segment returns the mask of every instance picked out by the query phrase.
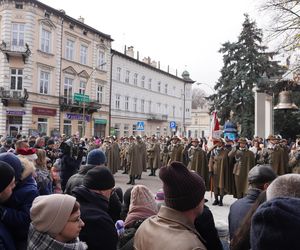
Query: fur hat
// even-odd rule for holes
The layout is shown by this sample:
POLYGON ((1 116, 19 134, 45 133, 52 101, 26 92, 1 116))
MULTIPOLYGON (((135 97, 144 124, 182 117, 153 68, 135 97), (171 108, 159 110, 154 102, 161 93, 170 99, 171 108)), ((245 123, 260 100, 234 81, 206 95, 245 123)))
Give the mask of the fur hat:
POLYGON ((17 150, 17 153, 22 156, 26 158, 31 161, 33 161, 37 159, 38 158, 36 154, 36 149, 34 148, 21 148, 17 150))
POLYGON ((45 195, 39 196, 35 198, 32 204, 30 211, 30 215, 32 222, 32 224, 37 231, 44 233, 54 234, 55 235, 61 232, 66 224, 73 210, 76 199, 72 196, 65 194, 52 194, 50 195, 45 195))
POLYGON ((34 163, 25 157, 19 155, 19 157, 18 157, 20 160, 23 167, 23 171, 21 175, 21 180, 23 180, 27 178, 27 177, 31 175, 35 172, 35 168, 34 163))
POLYGON ((299 244, 298 240, 300 232, 300 198, 283 197, 279 197, 271 200, 262 204, 257 210, 253 216, 251 226, 250 238, 252 250, 297 249, 299 244))
POLYGON ((106 162, 106 158, 104 153, 99 149, 94 149, 90 151, 87 156, 87 164, 98 166, 104 164, 106 162))
POLYGON ((0 193, 9 185, 15 176, 15 172, 13 168, 7 163, 3 161, 0 161, 0 193))
POLYGON ((88 171, 83 180, 83 185, 89 189, 100 190, 105 190, 112 189, 115 185, 115 181, 114 177, 111 172, 107 167, 101 166, 97 166, 88 171))
POLYGON ((195 208, 201 201, 204 197, 205 191, 205 185, 203 180, 196 172, 191 172, 180 162, 173 161, 170 165, 161 168, 159 174, 160 179, 163 181, 163 188, 165 196, 165 204, 169 207, 179 211, 186 211, 195 208))

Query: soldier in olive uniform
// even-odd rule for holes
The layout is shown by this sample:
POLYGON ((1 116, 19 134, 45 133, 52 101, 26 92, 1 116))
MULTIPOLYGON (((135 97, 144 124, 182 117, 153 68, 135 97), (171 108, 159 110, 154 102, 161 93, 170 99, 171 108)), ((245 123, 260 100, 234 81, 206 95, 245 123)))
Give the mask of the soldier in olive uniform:
POLYGON ((149 167, 151 171, 152 172, 148 175, 151 176, 156 176, 155 173, 156 170, 160 168, 160 163, 161 165, 160 158, 160 146, 155 136, 154 135, 151 139, 151 143, 149 145, 148 150, 147 148, 149 163, 149 167))
POLYGON ((169 147, 169 157, 170 155, 169 163, 173 161, 177 161, 181 162, 183 161, 182 156, 182 152, 184 148, 180 141, 180 140, 181 139, 176 136, 175 135, 172 139, 171 144, 169 147))

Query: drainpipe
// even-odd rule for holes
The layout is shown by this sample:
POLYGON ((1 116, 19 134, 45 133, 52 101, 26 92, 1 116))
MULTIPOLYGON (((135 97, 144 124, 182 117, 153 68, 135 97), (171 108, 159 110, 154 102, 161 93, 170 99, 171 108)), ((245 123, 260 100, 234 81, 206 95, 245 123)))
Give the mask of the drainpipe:
POLYGON ((63 46, 63 30, 64 20, 62 17, 62 19, 61 26, 62 24, 61 33, 61 46, 60 44, 61 49, 60 62, 60 66, 59 71, 60 69, 59 78, 59 133, 62 134, 61 129, 61 117, 60 104, 61 92, 61 88, 62 72, 62 62, 63 46))
POLYGON ((109 120, 108 124, 109 128, 109 134, 110 136, 111 120, 111 112, 112 96, 112 76, 113 62, 113 58, 115 54, 113 53, 112 52, 111 57, 110 73, 110 87, 109 102, 109 120))

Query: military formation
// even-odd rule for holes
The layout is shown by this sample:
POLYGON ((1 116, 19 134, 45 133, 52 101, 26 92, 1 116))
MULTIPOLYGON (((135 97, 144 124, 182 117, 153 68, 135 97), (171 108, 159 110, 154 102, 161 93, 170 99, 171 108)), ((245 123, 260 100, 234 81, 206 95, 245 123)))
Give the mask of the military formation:
POLYGON ((160 167, 168 165, 171 161, 178 161, 183 163, 189 170, 197 172, 205 181, 207 190, 215 193, 215 198, 213 205, 223 206, 223 197, 227 194, 231 194, 236 198, 240 198, 244 197, 248 189, 247 175, 251 168, 258 164, 270 164, 277 175, 281 175, 292 172, 299 173, 300 167, 300 141, 295 143, 288 144, 287 140, 283 139, 278 136, 271 135, 265 140, 257 137, 252 140, 241 138, 235 141, 221 138, 213 139, 212 146, 208 146, 207 139, 190 138, 174 136, 172 137, 162 137, 158 138, 154 135, 150 137, 137 135, 139 136, 122 137, 118 139, 113 136, 106 138, 100 148, 105 152, 108 160, 106 164, 114 174, 118 170, 123 170, 123 174, 128 174, 129 178, 128 184, 135 185, 135 180, 140 180, 143 174, 147 169, 151 170, 149 176, 156 176, 156 172, 160 167))

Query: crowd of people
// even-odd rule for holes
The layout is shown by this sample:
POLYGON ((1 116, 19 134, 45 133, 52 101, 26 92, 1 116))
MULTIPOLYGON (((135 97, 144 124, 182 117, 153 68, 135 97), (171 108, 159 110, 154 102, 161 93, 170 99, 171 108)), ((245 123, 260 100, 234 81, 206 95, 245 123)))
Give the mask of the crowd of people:
POLYGON ((270 135, 266 140, 255 138, 251 141, 242 137, 235 141, 227 139, 214 139, 211 147, 206 139, 170 137, 148 137, 134 136, 118 138, 112 136, 105 138, 80 139, 75 136, 68 138, 64 135, 59 138, 26 136, 19 135, 15 138, 2 138, 0 152, 0 249, 91 249, 120 250, 135 249, 139 250, 174 249, 241 249, 298 249, 296 236, 300 231, 299 209, 300 201, 300 142, 291 143, 277 136, 270 135), (237 199, 230 207, 228 219, 230 237, 228 242, 220 239, 209 207, 205 205, 205 192, 210 190, 216 196, 212 205, 223 206, 223 196, 230 193, 237 199), (156 176, 158 170, 163 186, 155 195, 143 183, 143 176, 148 168, 149 176, 156 176), (128 190, 124 191, 115 185, 114 174, 120 171, 128 175, 128 190))

